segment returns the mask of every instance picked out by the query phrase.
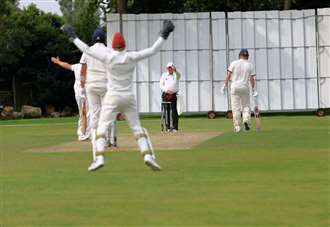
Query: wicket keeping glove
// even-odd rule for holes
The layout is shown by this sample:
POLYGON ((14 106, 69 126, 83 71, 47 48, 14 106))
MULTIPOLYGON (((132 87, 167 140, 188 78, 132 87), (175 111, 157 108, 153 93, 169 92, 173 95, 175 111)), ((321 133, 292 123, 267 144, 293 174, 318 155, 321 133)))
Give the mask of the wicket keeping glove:
POLYGON ((67 35, 70 41, 73 42, 74 39, 78 37, 77 36, 76 33, 74 29, 71 25, 67 24, 65 24, 65 25, 61 27, 61 29, 65 34, 66 35, 67 35))
POLYGON ((168 20, 164 20, 163 22, 163 26, 160 32, 160 36, 166 40, 171 32, 173 32, 173 31, 175 27, 173 23, 171 22, 173 21, 168 20))

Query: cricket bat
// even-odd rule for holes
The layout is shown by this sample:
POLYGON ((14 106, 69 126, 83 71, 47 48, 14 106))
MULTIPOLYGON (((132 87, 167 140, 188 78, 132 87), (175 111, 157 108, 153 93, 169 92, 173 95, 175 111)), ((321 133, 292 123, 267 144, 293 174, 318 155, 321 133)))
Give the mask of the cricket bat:
POLYGON ((256 106, 254 110, 254 113, 256 125, 256 130, 259 131, 261 130, 261 125, 260 116, 260 112, 257 106, 256 106))
POLYGON ((254 96, 254 102, 255 106, 254 110, 254 114, 256 125, 256 130, 259 131, 261 130, 261 123, 260 116, 260 112, 258 107, 257 96, 254 96))

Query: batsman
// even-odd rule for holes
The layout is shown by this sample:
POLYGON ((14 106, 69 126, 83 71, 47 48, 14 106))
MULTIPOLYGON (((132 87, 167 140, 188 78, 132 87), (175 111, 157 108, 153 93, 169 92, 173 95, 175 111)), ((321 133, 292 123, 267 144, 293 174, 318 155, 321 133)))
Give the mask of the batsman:
POLYGON ((241 130, 241 114, 243 117, 243 123, 246 131, 250 130, 251 113, 250 106, 250 91, 249 82, 251 83, 252 91, 252 96, 256 98, 258 94, 256 90, 256 81, 255 79, 256 75, 254 67, 252 63, 248 60, 249 54, 247 49, 241 49, 239 53, 239 60, 233 61, 230 65, 227 71, 227 74, 224 85, 221 89, 221 93, 225 94, 225 90, 228 85, 229 81, 231 81, 230 93, 231 95, 231 103, 233 115, 234 131, 239 133, 241 130))
POLYGON ((106 141, 105 137, 108 126, 114 122, 118 113, 123 113, 128 121, 129 125, 133 132, 136 139, 145 163, 147 166, 156 171, 161 169, 157 162, 150 138, 146 129, 141 126, 137 109, 136 100, 133 91, 133 75, 137 62, 156 54, 174 29, 173 23, 166 19, 163 23, 163 27, 160 32, 160 36, 152 46, 152 47, 135 52, 130 52, 126 51, 126 45, 125 40, 122 34, 118 32, 113 35, 112 44, 113 51, 95 51, 78 38, 73 28, 68 25, 63 27, 63 31, 76 46, 83 52, 105 63, 106 67, 106 72, 108 79, 108 88, 102 106, 100 120, 97 130, 96 146, 97 150, 97 156, 92 170, 96 170, 104 165, 104 152, 106 148, 106 141))

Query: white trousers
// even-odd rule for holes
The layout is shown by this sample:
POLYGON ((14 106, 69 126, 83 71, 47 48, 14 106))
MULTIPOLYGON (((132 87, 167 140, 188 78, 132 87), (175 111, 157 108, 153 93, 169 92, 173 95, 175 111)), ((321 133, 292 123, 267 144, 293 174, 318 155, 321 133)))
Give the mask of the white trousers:
POLYGON ((76 93, 75 98, 77 103, 79 114, 78 124, 77 131, 78 140, 84 140, 89 138, 90 136, 89 120, 88 103, 86 97, 82 96, 81 95, 79 92, 74 92, 76 93))
POLYGON ((116 119, 118 113, 123 113, 127 120, 129 125, 133 132, 139 146, 140 150, 142 154, 150 154, 154 155, 152 145, 148 134, 146 130, 140 125, 139 115, 137 111, 136 101, 133 94, 121 94, 119 95, 111 94, 108 91, 105 97, 102 108, 99 125, 97 129, 97 152, 101 153, 105 151, 105 138, 109 125, 113 124, 116 119))
POLYGON ((86 93, 88 101, 89 106, 90 118, 90 125, 91 129, 97 129, 100 113, 102 105, 102 101, 107 90, 107 88, 106 83, 87 83, 86 86, 86 93))
POLYGON ((233 87, 232 85, 231 90, 231 103, 233 115, 233 119, 234 127, 240 127, 241 121, 241 112, 243 116, 243 122, 250 123, 250 97, 250 93, 249 88, 245 86, 239 87, 233 87))
MULTIPOLYGON (((99 123, 100 116, 101 110, 103 103, 104 97, 106 93, 107 89, 107 85, 105 80, 105 82, 95 82, 87 83, 86 86, 86 93, 88 101, 89 106, 90 120, 90 125, 92 137, 93 155, 93 159, 95 159, 96 146, 95 142, 96 138, 96 133, 99 123)), ((116 127, 115 123, 112 123, 107 125, 107 130, 109 130, 110 131, 106 133, 107 139, 107 141, 111 139, 111 137, 109 136, 115 137, 117 136, 112 134, 116 133, 116 131, 115 127, 116 127)))

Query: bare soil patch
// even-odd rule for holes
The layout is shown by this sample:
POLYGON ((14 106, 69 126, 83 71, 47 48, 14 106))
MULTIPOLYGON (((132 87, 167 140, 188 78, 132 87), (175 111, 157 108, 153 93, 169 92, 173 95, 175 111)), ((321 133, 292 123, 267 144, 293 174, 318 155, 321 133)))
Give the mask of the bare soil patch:
MULTIPOLYGON (((224 133, 220 132, 178 132, 176 133, 158 133, 150 135, 153 145, 155 150, 186 150, 191 149, 203 142, 220 135, 224 133)), ((91 143, 88 141, 81 142, 77 141, 73 141, 71 142, 45 147, 29 149, 25 152, 36 152, 40 153, 59 152, 82 152, 91 151, 91 143)), ((114 149, 109 147, 109 151, 134 151, 138 150, 138 146, 132 134, 120 134, 118 137, 118 148, 114 149)))

